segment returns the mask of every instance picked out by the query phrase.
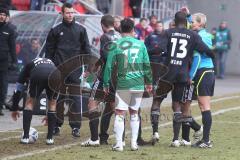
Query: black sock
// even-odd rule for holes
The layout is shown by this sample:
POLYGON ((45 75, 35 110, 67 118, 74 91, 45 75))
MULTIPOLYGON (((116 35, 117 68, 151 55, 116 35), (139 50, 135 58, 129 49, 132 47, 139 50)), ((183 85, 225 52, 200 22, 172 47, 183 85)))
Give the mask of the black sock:
POLYGON ((48 119, 48 130, 47 139, 52 139, 53 137, 53 130, 56 123, 56 112, 54 111, 48 111, 48 115, 47 113, 48 119))
POLYGON ((203 130, 203 139, 205 142, 209 142, 209 136, 212 123, 212 118, 211 111, 209 110, 207 111, 202 112, 202 116, 203 130))
POLYGON ((99 136, 101 140, 106 141, 108 140, 109 134, 107 132, 109 128, 112 115, 113 115, 113 111, 108 111, 110 112, 105 113, 107 112, 104 112, 101 119, 100 128, 100 134, 99 136))
POLYGON ((125 141, 125 136, 126 124, 126 118, 124 118, 124 129, 122 137, 122 141, 125 141))
POLYGON ((181 124, 182 123, 178 121, 179 117, 181 117, 181 113, 174 113, 173 124, 173 130, 174 134, 173 141, 178 140, 179 139, 179 135, 181 124))
POLYGON ((193 117, 191 122, 189 122, 190 126, 195 132, 200 130, 201 128, 201 126, 196 122, 194 118, 193 117))
POLYGON ((183 122, 182 125, 182 139, 186 140, 186 141, 190 142, 189 136, 190 132, 190 127, 189 123, 187 123, 183 122))
POLYGON ((30 126, 32 118, 33 111, 31 110, 23 110, 23 126, 24 134, 23 138, 29 138, 29 134, 30 126))
POLYGON ((160 113, 154 114, 156 113, 151 113, 151 122, 153 131, 153 135, 155 132, 158 132, 159 116, 160 113))
POLYGON ((138 140, 141 139, 142 130, 141 126, 142 122, 141 124, 142 119, 140 114, 139 117, 139 127, 138 136, 138 140))
POLYGON ((90 119, 89 123, 91 135, 91 140, 94 141, 98 140, 98 133, 99 119, 99 113, 93 112, 89 114, 89 119, 90 119))

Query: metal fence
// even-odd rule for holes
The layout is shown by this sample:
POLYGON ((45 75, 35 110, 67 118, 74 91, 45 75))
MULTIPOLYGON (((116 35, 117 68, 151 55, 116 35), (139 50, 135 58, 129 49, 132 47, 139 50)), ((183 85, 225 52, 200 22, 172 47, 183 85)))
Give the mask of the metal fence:
POLYGON ((147 18, 152 15, 156 15, 160 21, 161 20, 168 18, 173 17, 176 12, 180 10, 181 7, 186 6, 187 6, 187 0, 143 0, 141 10, 141 17, 145 17, 147 18))

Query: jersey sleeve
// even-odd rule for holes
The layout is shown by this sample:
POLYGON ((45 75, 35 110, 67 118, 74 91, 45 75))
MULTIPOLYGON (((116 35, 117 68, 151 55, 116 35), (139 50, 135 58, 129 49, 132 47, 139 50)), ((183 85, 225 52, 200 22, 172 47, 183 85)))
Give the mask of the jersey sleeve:
POLYGON ((195 42, 194 46, 194 50, 195 48, 200 54, 207 53, 205 54, 212 58, 216 57, 215 56, 212 50, 203 42, 201 38, 197 33, 193 32, 195 42))
POLYGON ((32 62, 30 63, 29 63, 25 66, 24 66, 19 75, 18 80, 17 82, 22 84, 27 83, 27 82, 30 77, 30 73, 32 69, 32 68, 34 65, 34 63, 32 62))
POLYGON ((193 58, 192 63, 189 74, 190 79, 193 80, 194 76, 195 78, 196 73, 201 61, 201 57, 199 53, 194 53, 194 54, 193 58))
POLYGON ((108 53, 106 65, 104 70, 103 81, 103 86, 105 87, 109 87, 111 78, 112 68, 113 70, 113 65, 115 64, 116 58, 116 53, 117 49, 115 49, 113 50, 108 53))
POLYGON ((149 58, 146 47, 143 43, 143 63, 144 77, 145 83, 149 85, 150 84, 152 84, 152 72, 150 64, 149 58))

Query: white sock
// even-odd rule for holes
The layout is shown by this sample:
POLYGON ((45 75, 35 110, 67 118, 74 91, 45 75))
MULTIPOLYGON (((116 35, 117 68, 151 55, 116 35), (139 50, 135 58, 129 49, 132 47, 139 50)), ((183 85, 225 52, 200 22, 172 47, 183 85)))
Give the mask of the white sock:
POLYGON ((117 145, 122 146, 122 138, 124 130, 124 116, 122 115, 115 115, 114 128, 115 136, 117 145))
POLYGON ((130 125, 132 133, 131 140, 132 143, 137 143, 138 132, 139 130, 139 118, 138 114, 132 114, 134 115, 130 115, 130 125))

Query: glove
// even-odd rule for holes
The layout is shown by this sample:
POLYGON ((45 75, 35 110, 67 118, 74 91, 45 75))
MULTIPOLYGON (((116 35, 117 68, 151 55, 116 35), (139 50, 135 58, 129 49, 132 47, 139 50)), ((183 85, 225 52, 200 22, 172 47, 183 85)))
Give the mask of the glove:
POLYGON ((21 93, 23 92, 18 91, 14 91, 14 93, 11 99, 13 101, 10 102, 8 107, 10 111, 18 111, 20 108, 18 104, 21 99, 23 94, 21 93))

